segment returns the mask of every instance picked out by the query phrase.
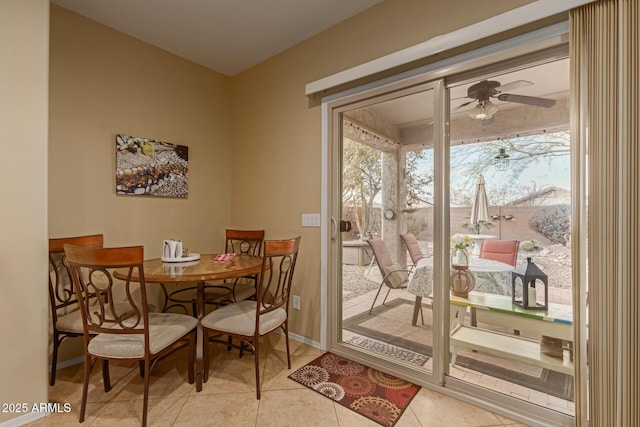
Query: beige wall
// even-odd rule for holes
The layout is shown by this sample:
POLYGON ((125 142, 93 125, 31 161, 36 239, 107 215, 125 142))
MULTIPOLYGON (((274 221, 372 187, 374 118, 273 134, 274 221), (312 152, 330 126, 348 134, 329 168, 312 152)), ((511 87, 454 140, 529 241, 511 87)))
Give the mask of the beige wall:
MULTIPOLYGON (((224 230, 230 221, 229 150, 231 139, 229 103, 229 78, 139 41, 59 7, 51 6, 49 177, 49 237, 64 237, 98 233, 104 233, 106 246, 143 244, 148 258, 161 256, 162 239, 180 238, 192 252, 204 253, 223 250, 224 230), (189 194, 187 200, 141 196, 115 195, 115 137, 119 132, 189 146, 189 194)), ((79 340, 69 340, 61 348, 60 361, 81 355, 79 340)))
POLYGON ((228 78, 134 39, 61 8, 52 6, 51 14, 49 206, 49 237, 58 237, 104 232, 106 245, 145 244, 145 256, 160 257, 162 240, 168 238, 181 239, 193 252, 205 252, 221 248, 224 242, 223 230, 230 218, 229 195, 229 148, 231 139, 229 105, 229 82, 228 78), (116 196, 115 191, 115 137, 118 132, 189 146, 189 195, 187 199, 178 199, 138 196, 116 196))
MULTIPOLYGON (((104 232, 106 245, 144 244, 149 257, 159 256, 162 238, 181 238, 194 252, 220 251, 225 227, 265 228, 268 238, 283 238, 302 233, 303 242, 293 291, 302 295, 302 311, 292 313, 291 331, 314 341, 320 340, 320 229, 301 227, 301 213, 320 212, 321 166, 321 134, 320 107, 310 105, 304 94, 304 84, 524 4, 531 0, 459 1, 454 10, 447 1, 388 0, 231 79, 222 76, 52 5, 50 22, 47 18, 48 0, 4 0, 0 5, 0 52, 12 61, 3 61, 0 88, 3 95, 0 118, 4 154, 2 158, 3 240, 14 244, 2 248, 0 279, 4 292, 0 309, 15 321, 2 327, 2 383, 2 401, 46 402, 47 380, 47 294, 43 282, 46 275, 46 238, 104 232), (128 133, 190 146, 190 184, 188 200, 116 196, 114 180, 115 159, 114 148, 116 133, 128 133), (51 27, 50 66, 46 63, 49 22, 51 27)), ((16 414, 0 414, 0 422, 16 414)))
MULTIPOLYGON (((0 8, 0 141, 3 151, 0 157, 0 195, 2 210, 0 225, 1 243, 0 248, 0 310, 3 320, 0 324, 0 397, 1 403, 24 402, 29 405, 47 401, 47 363, 46 359, 48 303, 45 282, 47 271, 47 187, 47 162, 48 52, 49 0, 3 0, 0 8)), ((0 423, 24 414, 15 412, 7 413, 3 411, 0 415, 0 423)))
POLYGON ((250 226, 257 223, 267 230, 267 237, 301 233, 303 237, 293 292, 300 294, 302 311, 291 311, 291 331, 315 341, 320 341, 320 228, 300 228, 302 213, 321 212, 321 111, 319 106, 311 106, 304 94, 305 84, 392 52, 449 32, 528 2, 507 0, 484 2, 460 0, 453 9, 449 2, 416 0, 397 0, 384 2, 232 78, 232 96, 233 144, 231 150, 233 169, 244 173, 234 174, 231 182, 232 218, 240 226, 250 226))

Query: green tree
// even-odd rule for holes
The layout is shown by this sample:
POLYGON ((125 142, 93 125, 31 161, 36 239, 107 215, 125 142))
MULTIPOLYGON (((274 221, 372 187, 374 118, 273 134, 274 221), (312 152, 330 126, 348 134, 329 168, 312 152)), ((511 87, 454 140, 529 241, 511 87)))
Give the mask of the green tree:
POLYGON ((433 176, 431 171, 420 173, 418 172, 419 162, 426 159, 425 151, 413 151, 407 153, 406 157, 405 174, 405 179, 407 198, 407 205, 409 206, 429 204, 428 197, 432 195, 429 189, 433 182, 433 176))
MULTIPOLYGON (((345 138, 343 144, 343 204, 347 218, 355 222, 357 232, 363 236, 380 230, 377 218, 374 214, 374 202, 382 188, 382 157, 380 151, 367 145, 345 138)), ((406 155, 405 178, 407 189, 407 204, 427 203, 428 189, 433 180, 433 176, 429 173, 418 173, 419 161, 425 158, 424 152, 411 152, 406 155)))
POLYGON ((343 206, 349 209, 350 215, 355 222, 357 231, 362 235, 374 232, 373 209, 374 200, 381 190, 382 180, 382 171, 381 152, 366 145, 344 138, 343 143, 343 206))
MULTIPOLYGON (((475 181, 480 174, 485 174, 494 164, 496 155, 502 147, 509 156, 510 166, 505 177, 506 181, 515 182, 523 172, 528 168, 534 167, 541 162, 548 161, 555 157, 570 156, 570 135, 569 130, 499 139, 490 141, 454 146, 451 150, 451 158, 452 172, 463 178, 461 184, 451 192, 451 202, 457 204, 462 204, 473 197, 472 192, 475 181), (461 165, 455 169, 453 165, 461 165)), ((522 196, 522 190, 512 185, 503 187, 501 194, 503 202, 522 196)))

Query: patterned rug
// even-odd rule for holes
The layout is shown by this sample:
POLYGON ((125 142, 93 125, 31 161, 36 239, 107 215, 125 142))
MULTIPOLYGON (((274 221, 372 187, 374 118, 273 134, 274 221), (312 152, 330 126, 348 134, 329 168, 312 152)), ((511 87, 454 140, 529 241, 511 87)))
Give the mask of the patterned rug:
POLYGON ((289 378, 297 382, 374 421, 383 426, 393 427, 420 389, 419 386, 331 353, 327 352, 291 374, 289 378))
MULTIPOLYGON (((350 343, 421 366, 432 356, 432 347, 425 343, 424 328, 409 326, 414 302, 403 299, 395 299, 382 306, 376 307, 373 316, 365 312, 344 320, 343 328, 358 335, 344 340, 350 343), (408 324, 398 324, 398 320, 390 321, 390 319, 407 319, 408 324)), ((569 401, 574 401, 573 377, 561 373, 527 365, 519 362, 505 360, 475 353, 457 356, 456 365, 462 367, 554 396, 569 401)))

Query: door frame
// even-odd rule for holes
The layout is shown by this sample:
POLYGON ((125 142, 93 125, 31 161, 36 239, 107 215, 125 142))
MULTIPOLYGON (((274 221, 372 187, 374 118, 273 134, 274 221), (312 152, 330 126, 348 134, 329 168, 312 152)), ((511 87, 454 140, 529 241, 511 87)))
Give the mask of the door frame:
MULTIPOLYGON (((340 163, 334 144, 340 137, 337 112, 351 101, 403 90, 425 84, 432 84, 439 89, 434 93, 441 107, 434 110, 437 141, 434 143, 434 173, 443 177, 434 189, 438 209, 434 210, 434 220, 440 233, 449 229, 448 190, 449 185, 448 130, 446 126, 449 110, 444 77, 462 75, 484 67, 489 69, 497 64, 519 59, 545 49, 553 49, 567 44, 568 23, 564 22, 510 39, 409 71, 322 98, 322 156, 321 287, 321 346, 328 350, 421 385, 524 422, 544 424, 550 422, 559 425, 573 425, 575 418, 523 401, 486 390, 451 378, 445 375, 443 350, 449 347, 448 333, 441 333, 441 340, 435 340, 435 330, 444 331, 445 319, 449 319, 448 296, 436 293, 433 300, 444 307, 434 319, 434 359, 434 368, 431 375, 414 376, 414 371, 401 366, 394 366, 379 359, 351 351, 338 341, 338 320, 341 316, 341 299, 338 293, 338 272, 337 263, 341 261, 340 251, 335 249, 332 238, 337 232, 335 219, 339 213, 332 202, 332 194, 338 194, 337 167, 340 163), (439 147, 446 152, 437 154, 435 150, 439 147)), ((448 249, 443 242, 443 236, 434 236, 435 249, 434 259, 434 281, 442 279, 441 275, 448 270, 448 249)), ((575 328, 585 329, 585 325, 576 322, 574 317, 575 328)), ((576 412, 585 407, 576 401, 576 412)))
MULTIPOLYGON (((341 154, 341 114, 368 104, 373 100, 380 102, 425 91, 432 90, 434 95, 434 160, 449 150, 440 143, 441 137, 445 135, 443 118, 448 110, 442 100, 446 98, 444 80, 427 81, 429 76, 417 76, 410 79, 366 91, 349 95, 326 103, 327 115, 327 129, 331 129, 332 143, 327 157, 331 159, 329 186, 334 197, 328 201, 329 216, 332 226, 331 234, 328 239, 329 251, 334 250, 327 263, 327 272, 334 279, 328 283, 327 294, 328 302, 334 301, 328 304, 328 318, 333 320, 327 326, 327 342, 325 348, 332 352, 352 359, 411 381, 420 383, 424 381, 435 384, 442 384, 443 372, 443 365, 434 356, 434 366, 430 374, 427 370, 407 366, 391 365, 365 352, 354 353, 353 346, 339 342, 342 313, 342 299, 339 285, 340 279, 338 266, 342 263, 341 248, 335 243, 340 241, 335 226, 341 214, 338 200, 341 196, 340 178, 341 154)), ((434 305, 433 338, 433 354, 439 354, 446 345, 442 338, 449 338, 443 333, 444 325, 440 311, 444 309, 448 310, 448 305, 434 305)), ((434 185, 434 204, 438 206, 448 195, 443 191, 449 184, 438 182, 442 179, 448 180, 448 163, 434 163, 434 175, 442 177, 436 180, 439 185, 434 185)), ((442 214, 443 210, 434 210, 434 241, 443 242, 449 240, 443 238, 442 214)), ((434 252, 434 264, 448 265, 448 247, 435 247, 434 252)), ((441 300, 443 296, 440 288, 434 286, 434 300, 441 300)), ((434 268, 434 283, 440 283, 442 279, 435 271, 441 270, 434 268)), ((446 219, 448 225, 448 215, 446 219)))

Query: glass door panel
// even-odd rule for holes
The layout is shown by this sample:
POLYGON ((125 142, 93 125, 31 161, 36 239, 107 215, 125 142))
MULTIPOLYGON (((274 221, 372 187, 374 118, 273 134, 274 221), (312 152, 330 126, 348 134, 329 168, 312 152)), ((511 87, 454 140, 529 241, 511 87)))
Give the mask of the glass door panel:
POLYGON ((341 313, 340 341, 353 351, 362 352, 385 363, 401 365, 410 370, 431 371, 433 364, 433 314, 430 296, 433 288, 434 200, 434 90, 424 86, 354 104, 340 113, 340 212, 341 226, 337 244, 341 249, 341 261, 338 266, 340 283, 341 313))
POLYGON ((451 311, 459 314, 451 329, 451 348, 454 359, 448 372, 451 376, 479 386, 568 414, 574 414, 572 351, 572 290, 570 235, 571 191, 569 124, 569 59, 562 59, 499 74, 481 75, 450 86, 450 235, 466 249, 469 261, 467 271, 452 265, 452 276, 463 270, 471 288, 468 297, 451 295, 451 311))

